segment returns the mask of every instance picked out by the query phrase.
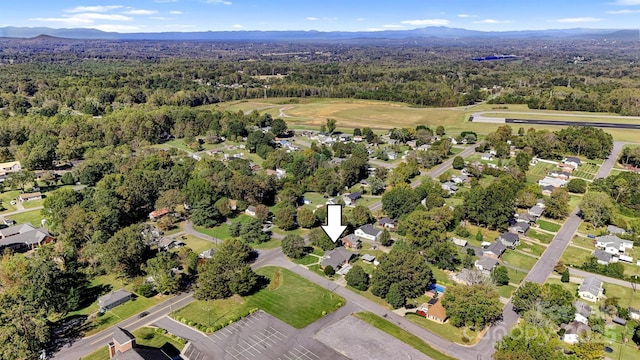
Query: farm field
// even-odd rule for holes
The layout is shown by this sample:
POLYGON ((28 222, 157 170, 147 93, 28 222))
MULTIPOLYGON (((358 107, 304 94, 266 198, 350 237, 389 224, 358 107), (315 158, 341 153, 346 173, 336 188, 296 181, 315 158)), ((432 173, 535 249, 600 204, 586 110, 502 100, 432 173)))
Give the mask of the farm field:
MULTIPOLYGON (((407 104, 381 101, 350 99, 297 99, 298 103, 292 104, 285 98, 274 98, 272 99, 246 100, 229 102, 208 106, 212 109, 249 112, 255 110, 268 113, 275 117, 279 117, 282 108, 290 128, 317 128, 328 118, 336 118, 339 128, 349 129, 366 126, 379 130, 403 126, 414 127, 419 124, 426 124, 432 127, 443 125, 450 133, 458 133, 465 130, 475 131, 482 135, 493 131, 503 124, 493 123, 478 123, 468 122, 469 116, 476 112, 491 111, 495 105, 484 104, 472 106, 451 108, 425 108, 413 107, 407 104)), ((558 119, 546 111, 529 110, 526 105, 506 105, 507 109, 485 114, 486 116, 495 115, 499 117, 516 117, 513 112, 526 112, 546 114, 551 119, 558 119)), ((640 132, 626 129, 606 129, 617 140, 634 142, 639 138, 640 132)), ((565 115, 578 115, 560 117, 566 121, 589 121, 583 116, 610 115, 579 112, 556 112, 565 115)), ((593 117, 591 121, 608 122, 637 122, 637 120, 621 118, 611 119, 593 117)), ((527 125, 527 128, 545 129, 553 131, 560 129, 560 126, 527 125)), ((529 118, 544 119, 542 115, 533 115, 529 118)), ((520 114, 519 118, 527 118, 520 114)))

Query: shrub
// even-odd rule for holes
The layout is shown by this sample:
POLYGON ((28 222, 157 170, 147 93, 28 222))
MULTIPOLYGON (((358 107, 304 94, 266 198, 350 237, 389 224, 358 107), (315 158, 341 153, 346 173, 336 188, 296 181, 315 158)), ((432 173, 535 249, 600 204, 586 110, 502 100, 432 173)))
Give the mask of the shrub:
POLYGON ((146 298, 148 298, 156 295, 157 293, 153 284, 143 284, 137 288, 136 293, 137 293, 146 298))
POLYGON ((324 274, 327 276, 331 276, 335 275, 335 271, 333 267, 329 265, 327 266, 326 266, 324 270, 324 274))

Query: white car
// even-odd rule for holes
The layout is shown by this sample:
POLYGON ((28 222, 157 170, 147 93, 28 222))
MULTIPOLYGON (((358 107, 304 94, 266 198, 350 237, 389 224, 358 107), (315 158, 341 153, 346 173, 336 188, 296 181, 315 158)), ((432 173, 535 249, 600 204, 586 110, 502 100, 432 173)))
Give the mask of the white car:
POLYGON ((16 205, 16 201, 15 200, 11 200, 13 201, 10 201, 11 206, 12 205, 16 205))

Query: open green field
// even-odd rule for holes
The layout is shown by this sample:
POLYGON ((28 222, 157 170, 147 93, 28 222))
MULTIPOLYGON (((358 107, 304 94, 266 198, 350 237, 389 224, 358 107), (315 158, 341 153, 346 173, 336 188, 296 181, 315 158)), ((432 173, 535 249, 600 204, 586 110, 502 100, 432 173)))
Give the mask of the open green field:
POLYGON ((9 218, 14 220, 17 224, 30 223, 34 226, 37 227, 41 225, 41 220, 44 218, 41 214, 41 210, 34 210, 15 214, 9 216, 9 218))
POLYGON ((466 327, 457 328, 448 322, 441 324, 431 320, 422 317, 414 313, 407 313, 404 317, 416 324, 426 329, 451 342, 467 345, 472 345, 476 343, 478 333, 473 331, 466 327))
POLYGON ((503 286, 498 286, 496 287, 496 291, 499 295, 500 296, 507 299, 511 297, 513 293, 516 289, 517 288, 511 285, 505 285, 503 286))
POLYGON ((543 162, 538 162, 535 166, 530 166, 527 172, 527 180, 530 182, 535 182, 547 176, 548 172, 553 171, 551 170, 557 169, 557 165, 552 164, 543 162))
POLYGON ((211 236, 215 238, 221 239, 223 240, 228 238, 231 237, 229 231, 229 225, 225 224, 220 225, 213 228, 206 228, 202 227, 194 226, 194 230, 203 234, 211 236))
POLYGON ((530 256, 510 250, 508 250, 503 254, 502 259, 506 264, 527 270, 531 270, 537 261, 535 257, 530 256))
POLYGON ((509 276, 509 281, 512 283, 519 284, 523 281, 527 274, 527 273, 522 272, 514 269, 508 268, 506 268, 509 276))
POLYGON ((580 178, 591 181, 594 179, 597 172, 599 168, 600 167, 595 165, 589 164, 583 164, 577 169, 572 173, 572 177, 580 178))
POLYGON ((588 258, 592 256, 592 251, 589 251, 569 245, 564 252, 561 257, 561 259, 565 265, 573 265, 577 267, 582 265, 588 258))
POLYGON ((360 312, 352 315, 362 320, 407 344, 431 358, 435 360, 452 360, 455 359, 438 351, 426 343, 421 339, 414 335, 384 319, 375 315, 375 314, 367 312, 360 312))
POLYGON ((542 254, 546 249, 546 247, 542 246, 542 245, 531 242, 525 241, 521 241, 521 243, 517 248, 521 251, 537 256, 541 256, 542 254))
MULTIPOLYGON (((216 244, 206 240, 201 239, 197 237, 190 235, 184 235, 179 237, 179 240, 185 243, 187 247, 191 248, 196 254, 200 254, 202 252, 210 249, 217 246, 216 244)), ((177 251, 177 249, 174 250, 177 251)))
MULTIPOLYGON (((131 332, 136 338, 136 344, 141 347, 147 347, 161 349, 169 354, 173 356, 177 356, 185 345, 184 343, 164 334, 161 330, 148 327, 144 327, 131 332)), ((81 358, 83 360, 108 360, 110 359, 107 345, 86 356, 81 358)))
POLYGON ((553 239, 554 235, 538 231, 534 229, 530 229, 527 233, 526 237, 527 236, 533 239, 535 239, 541 242, 542 243, 549 244, 553 239))
MULTIPOLYGON (((497 105, 485 104, 465 107, 449 108, 425 108, 415 107, 402 103, 369 100, 347 99, 296 99, 297 103, 291 105, 286 98, 275 98, 271 99, 245 100, 228 102, 207 106, 212 109, 249 112, 255 110, 271 114, 274 118, 279 116, 282 108, 290 128, 317 128, 329 118, 336 118, 338 127, 349 131, 355 127, 370 127, 374 129, 388 129, 396 127, 414 127, 420 124, 425 124, 434 128, 439 125, 444 126, 448 133, 454 134, 466 130, 474 131, 480 134, 492 132, 504 124, 494 123, 471 123, 467 121, 470 115, 476 112, 489 111, 485 116, 509 117, 513 118, 560 119, 568 121, 587 121, 633 123, 638 121, 629 118, 619 117, 610 119, 593 117, 597 115, 610 115, 580 112, 556 112, 531 110, 525 105, 503 105, 509 109, 492 111, 497 105), (517 111, 532 113, 533 115, 516 114, 517 111), (554 113, 573 116, 557 116, 549 115, 554 113)), ((624 129, 606 129, 617 140, 635 142, 640 136, 640 131, 624 129)), ((527 128, 545 129, 553 131, 560 129, 560 126, 531 125, 527 124, 527 128)))
POLYGON ((345 300, 341 297, 313 283, 286 269, 274 267, 266 267, 256 270, 258 274, 268 277, 271 283, 266 288, 252 295, 245 297, 235 296, 229 299, 206 301, 195 301, 184 307, 174 312, 174 316, 184 318, 195 323, 210 327, 217 325, 227 324, 229 320, 246 313, 251 309, 258 308, 297 328, 303 328, 323 316, 323 312, 330 313, 344 304, 345 300))
POLYGON ((540 218, 537 222, 538 226, 539 224, 540 229, 552 232, 557 232, 561 229, 561 225, 553 222, 541 219, 540 218))

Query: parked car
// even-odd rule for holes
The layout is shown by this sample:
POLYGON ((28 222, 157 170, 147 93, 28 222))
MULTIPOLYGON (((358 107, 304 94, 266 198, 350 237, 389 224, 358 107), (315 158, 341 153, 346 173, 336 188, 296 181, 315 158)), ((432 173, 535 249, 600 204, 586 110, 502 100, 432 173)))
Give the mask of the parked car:
POLYGON ((145 312, 142 312, 138 314, 138 318, 142 318, 148 315, 149 313, 147 311, 143 311, 145 312))
POLYGON ((417 310, 416 313, 418 315, 426 318, 427 316, 426 312, 422 310, 417 310))

